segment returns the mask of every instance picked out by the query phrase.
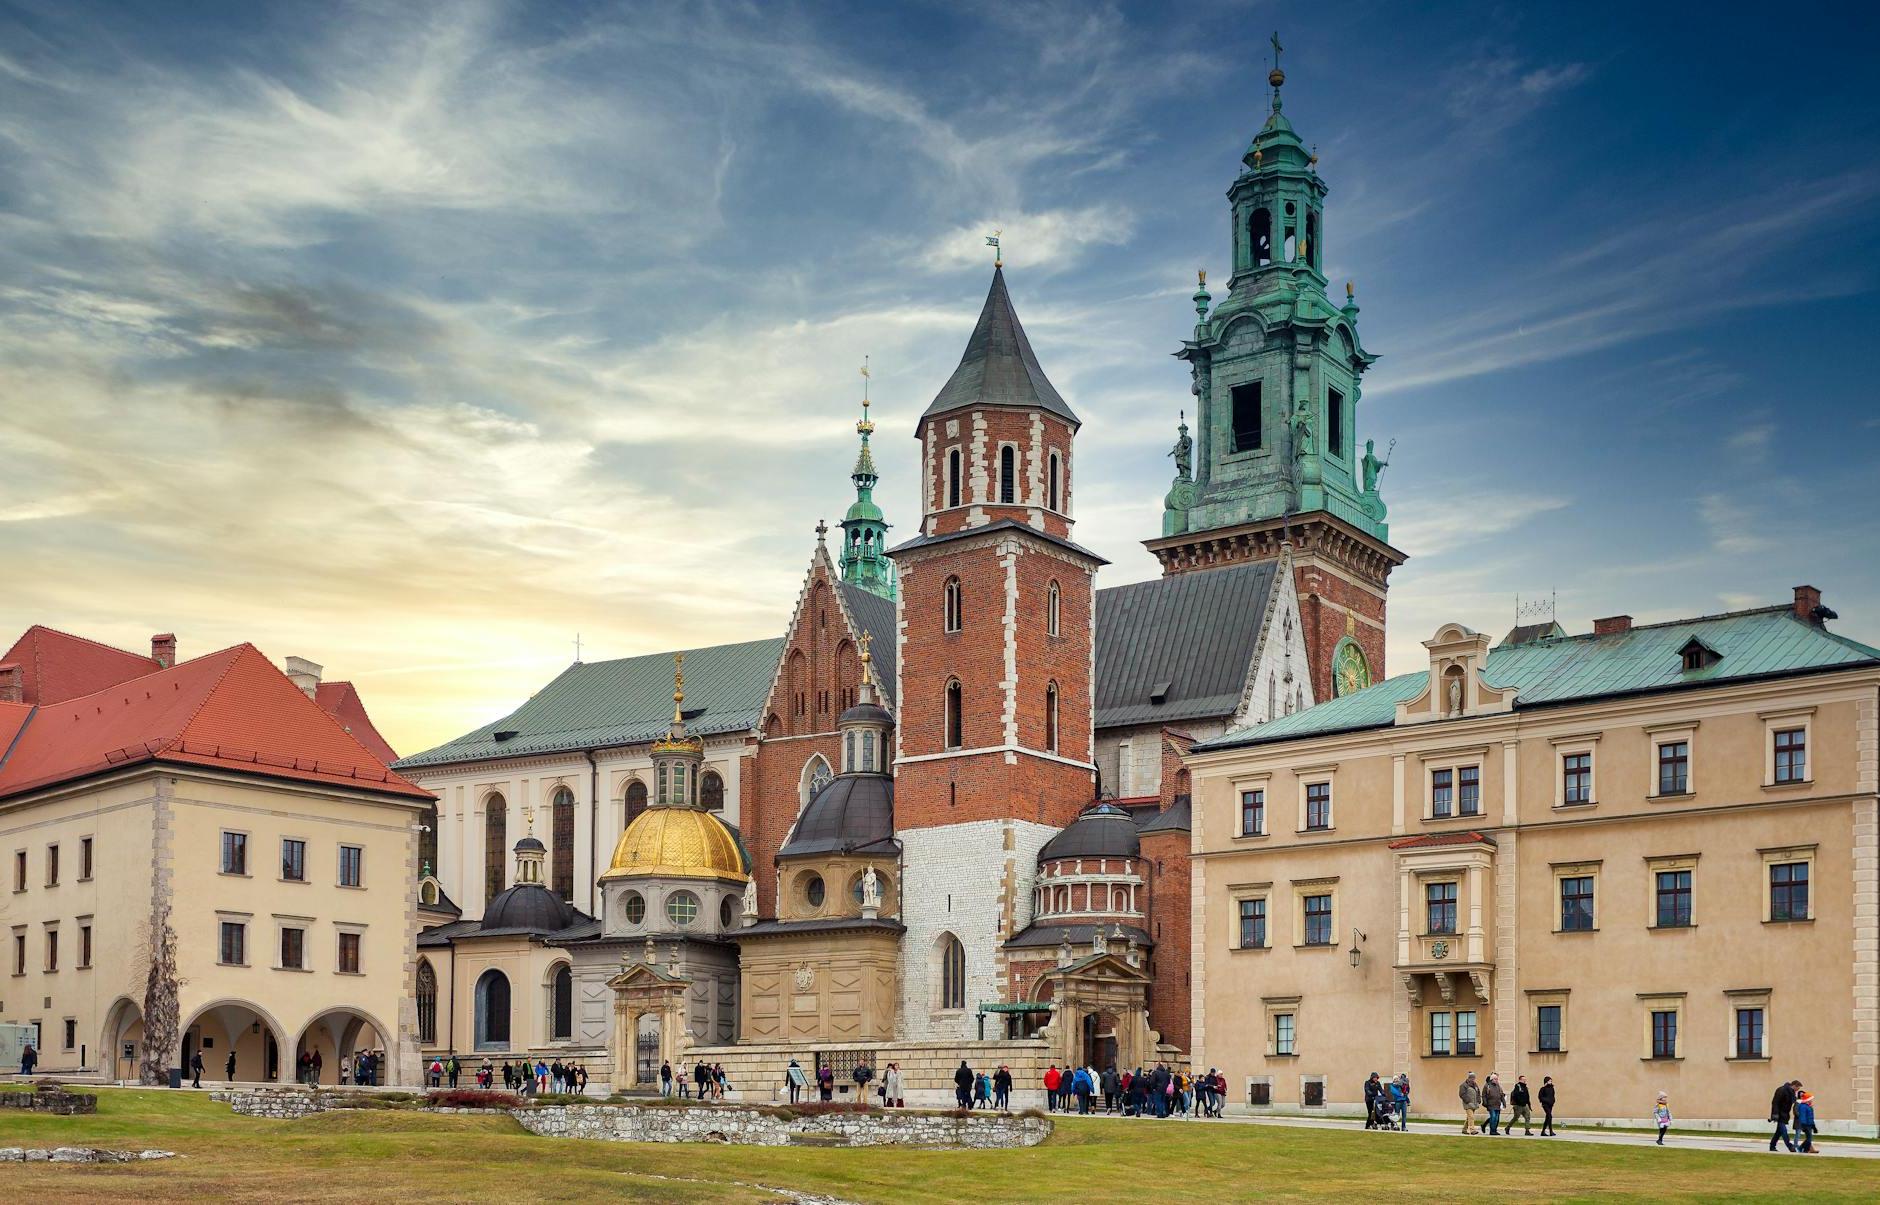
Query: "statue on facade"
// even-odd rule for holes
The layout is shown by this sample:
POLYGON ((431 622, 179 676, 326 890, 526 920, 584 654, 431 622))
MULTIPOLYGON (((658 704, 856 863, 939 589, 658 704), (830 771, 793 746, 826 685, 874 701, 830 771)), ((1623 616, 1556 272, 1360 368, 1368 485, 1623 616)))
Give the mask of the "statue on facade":
POLYGON ((747 879, 742 895, 742 915, 748 921, 754 921, 758 913, 758 898, 757 887, 754 879, 747 879))
POLYGON ((1185 421, 1185 411, 1181 411, 1178 440, 1169 454, 1176 461, 1178 480, 1191 480, 1193 472, 1193 440, 1189 433, 1189 429, 1185 421))
POLYGON ((878 909, 881 904, 881 891, 879 877, 872 864, 865 868, 861 880, 861 901, 864 909, 878 909))
POLYGON ((1372 494, 1377 491, 1382 469, 1388 466, 1389 461, 1376 456, 1374 448, 1374 440, 1367 439, 1365 443, 1365 453, 1362 459, 1362 474, 1363 492, 1372 494))
POLYGON ((1448 715, 1461 715, 1463 710, 1463 684, 1460 676, 1451 676, 1448 682, 1447 689, 1448 715))
POLYGON ((1313 455, 1312 425, 1309 405, 1303 398, 1293 413, 1292 422, 1294 430, 1294 456, 1297 461, 1313 455))
POLYGON ((1105 933, 1099 923, 1094 929, 1092 944, 1093 954, 1102 955, 1108 952, 1107 942, 1105 933))

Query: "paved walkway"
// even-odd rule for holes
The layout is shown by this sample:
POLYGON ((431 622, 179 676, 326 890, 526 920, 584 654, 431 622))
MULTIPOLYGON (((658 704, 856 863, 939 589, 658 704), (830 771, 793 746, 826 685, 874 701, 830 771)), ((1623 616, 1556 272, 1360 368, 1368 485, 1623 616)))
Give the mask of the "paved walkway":
MULTIPOLYGON (((1212 1119, 1186 1118, 1175 1124, 1243 1124, 1351 1131, 1374 1135, 1378 1141, 1390 1141, 1399 1135, 1397 1131, 1366 1131, 1358 1119, 1274 1116, 1230 1116, 1212 1119)), ((1762 1155, 1769 1158, 1767 1134, 1737 1133, 1682 1133, 1674 1131, 1666 1137, 1666 1147, 1762 1155)), ((1511 1143, 1534 1143, 1560 1141, 1613 1145, 1648 1146, 1655 1144, 1655 1133, 1592 1129, 1561 1129, 1554 1138, 1528 1137, 1518 1133, 1505 1140, 1511 1143)), ((1822 1157, 1880 1159, 1880 1143, 1839 1141, 1817 1138, 1815 1144, 1822 1157)), ((1411 1121, 1408 1133, 1474 1141, 1504 1141, 1502 1137, 1463 1136, 1460 1121, 1411 1121)), ((1154 1125, 1153 1120, 1092 1113, 1092 1118, 1154 1125)), ((1786 1150, 1778 1150, 1777 1155, 1788 1157, 1786 1150)))

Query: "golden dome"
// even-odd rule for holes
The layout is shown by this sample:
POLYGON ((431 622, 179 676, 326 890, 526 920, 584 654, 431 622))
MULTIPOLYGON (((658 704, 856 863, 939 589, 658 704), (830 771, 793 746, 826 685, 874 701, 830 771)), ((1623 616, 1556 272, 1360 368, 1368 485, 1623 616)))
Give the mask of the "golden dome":
POLYGON ((714 814, 687 807, 651 807, 635 818, 618 840, 609 869, 600 877, 604 880, 633 876, 727 879, 741 881, 748 879, 739 845, 727 827, 714 814))

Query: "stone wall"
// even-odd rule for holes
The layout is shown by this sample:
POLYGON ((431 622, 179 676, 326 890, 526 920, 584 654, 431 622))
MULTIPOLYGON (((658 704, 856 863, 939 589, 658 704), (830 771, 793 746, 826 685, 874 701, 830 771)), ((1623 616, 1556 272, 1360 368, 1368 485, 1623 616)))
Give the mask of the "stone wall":
POLYGON ((237 1114, 275 1119, 295 1120, 328 1110, 333 1094, 295 1088, 265 1089, 215 1090, 209 1095, 212 1101, 229 1104, 237 1114))
POLYGON ((802 1117, 786 1117, 787 1110, 730 1106, 553 1105, 514 1111, 513 1115, 526 1130, 542 1136, 633 1142, 724 1142, 733 1144, 859 1146, 889 1145, 987 1149, 1035 1146, 1048 1136, 1052 1125, 1046 1117, 984 1113, 965 1115, 900 1111, 836 1112, 802 1117))
MULTIPOLYGON (((888 1062, 899 1064, 903 1097, 912 1107, 951 1107, 954 1102, 953 1076, 962 1058, 975 1070, 992 1074, 1003 1063, 1014 1077, 1013 1108, 1043 1107, 1042 1079, 1051 1061, 1049 1044, 1041 1038, 1014 1041, 749 1044, 710 1048, 690 1048, 684 1053, 689 1065, 700 1060, 725 1066, 730 1098, 739 1102, 788 1103, 783 1074, 793 1057, 812 1075, 815 1054, 866 1054, 876 1069, 877 1081, 869 1086, 870 1101, 888 1062)), ((855 1084, 838 1077, 836 1101, 856 1101, 855 1084)), ((1003 1028, 1003 1017, 987 1016, 988 1033, 1003 1028)))
POLYGON ((72 1092, 58 1087, 42 1087, 26 1092, 0 1092, 0 1108, 64 1115, 96 1114, 96 1094, 72 1092))

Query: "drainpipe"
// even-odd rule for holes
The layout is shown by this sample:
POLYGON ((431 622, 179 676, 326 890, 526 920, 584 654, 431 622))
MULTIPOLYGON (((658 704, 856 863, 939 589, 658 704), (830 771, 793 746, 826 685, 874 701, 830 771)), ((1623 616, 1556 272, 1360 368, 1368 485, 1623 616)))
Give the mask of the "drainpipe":
POLYGON ((588 912, 590 916, 598 915, 596 895, 597 886, 595 868, 598 833, 598 817, 600 802, 598 795, 598 765, 594 747, 583 751, 590 768, 590 861, 585 873, 589 881, 588 912))

